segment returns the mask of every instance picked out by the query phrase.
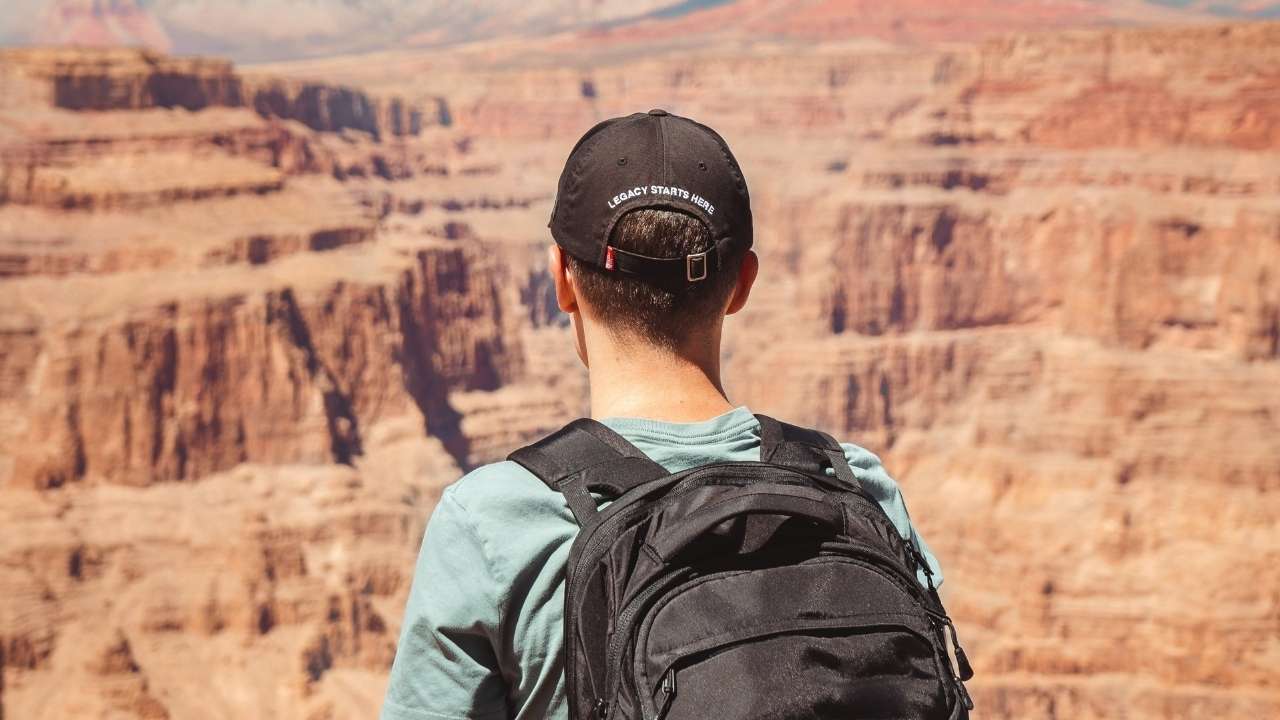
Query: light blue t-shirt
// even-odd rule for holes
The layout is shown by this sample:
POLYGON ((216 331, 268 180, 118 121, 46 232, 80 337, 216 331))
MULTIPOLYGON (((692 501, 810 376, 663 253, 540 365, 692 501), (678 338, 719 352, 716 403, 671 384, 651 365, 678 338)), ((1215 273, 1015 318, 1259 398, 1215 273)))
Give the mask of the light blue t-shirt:
MULTIPOLYGON (((565 567, 578 527, 562 495, 551 490, 521 466, 507 460, 479 467, 445 489, 428 523, 407 604, 401 633, 381 716, 385 720, 562 720, 568 717, 563 670, 563 600, 565 567)), ((759 460, 760 426, 748 408, 739 407, 709 420, 692 423, 674 423, 635 418, 608 418, 601 420, 671 472, 714 462, 759 460)), ((875 455, 853 444, 843 444, 846 457, 860 483, 880 502, 902 536, 915 544, 932 570, 935 585, 942 582, 942 572, 932 552, 912 527, 901 492, 875 455)))

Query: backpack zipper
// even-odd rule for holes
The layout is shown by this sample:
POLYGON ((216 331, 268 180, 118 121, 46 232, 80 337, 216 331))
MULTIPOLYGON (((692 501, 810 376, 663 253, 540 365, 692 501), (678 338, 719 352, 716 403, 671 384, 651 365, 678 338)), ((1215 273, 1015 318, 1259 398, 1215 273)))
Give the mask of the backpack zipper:
MULTIPOLYGON (((619 681, 617 666, 618 656, 628 640, 631 632, 630 623, 641 610, 646 608, 652 598, 659 593, 677 588, 689 578, 690 572, 685 569, 671 575, 663 582, 652 585, 631 601, 618 617, 615 627, 615 632, 607 647, 605 664, 606 670, 606 691, 612 691, 619 681)), ((745 572, 739 570, 728 573, 745 572)))
MULTIPOLYGON (((928 610, 932 622, 949 632, 954 650, 957 667, 953 668, 949 657, 946 664, 952 676, 954 685, 966 709, 970 711, 974 710, 974 703, 963 682, 973 677, 973 671, 967 656, 960 644, 954 623, 947 614, 928 610)), ((937 601, 938 596, 931 569, 922 554, 909 539, 906 544, 914 560, 925 575, 931 597, 937 601)), ((942 639, 944 651, 946 646, 945 635, 942 639)))
POLYGON ((661 685, 661 689, 665 695, 661 705, 657 709, 653 720, 660 720, 667 713, 676 693, 676 669, 673 665, 664 675, 661 685))

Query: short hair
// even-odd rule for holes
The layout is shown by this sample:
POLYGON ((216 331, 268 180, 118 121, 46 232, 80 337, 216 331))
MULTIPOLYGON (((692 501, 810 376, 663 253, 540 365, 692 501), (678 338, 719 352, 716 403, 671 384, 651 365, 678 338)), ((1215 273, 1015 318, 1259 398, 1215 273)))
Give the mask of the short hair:
MULTIPOLYGON (((621 338, 639 340, 674 352, 696 332, 708 326, 723 308, 735 286, 745 250, 737 249, 721 259, 720 267, 702 280, 677 290, 664 288, 631 275, 600 269, 565 253, 566 265, 575 278, 578 291, 609 331, 621 338)), ((708 227, 694 215, 674 209, 642 208, 627 213, 618 220, 611 233, 609 244, 620 249, 653 257, 681 257, 710 250, 713 243, 708 227)))

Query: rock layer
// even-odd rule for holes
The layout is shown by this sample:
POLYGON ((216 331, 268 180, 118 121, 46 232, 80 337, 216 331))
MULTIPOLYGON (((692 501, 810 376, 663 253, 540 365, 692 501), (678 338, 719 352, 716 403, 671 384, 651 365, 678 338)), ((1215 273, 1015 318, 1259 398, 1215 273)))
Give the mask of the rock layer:
MULTIPOLYGON (((304 81, 236 76, 225 63, 172 60, 138 53, 55 52, 6 55, 6 83, 27 83, 29 105, 0 109, 0 229, 0 537, 0 588, 0 708, 11 717, 344 717, 364 714, 379 700, 423 523, 441 487, 472 457, 471 436, 484 437, 485 423, 466 422, 461 397, 507 387, 525 378, 518 295, 495 242, 467 235, 398 230, 363 199, 380 183, 447 168, 451 144, 411 117, 408 103, 379 104, 362 93, 304 81)), ((524 425, 528 434, 546 431, 562 411, 524 425)))
POLYGON ((397 98, 374 98, 357 90, 318 83, 267 77, 244 77, 234 72, 231 62, 217 59, 168 57, 145 50, 108 49, 89 53, 75 50, 41 49, 37 50, 7 50, 0 54, 0 68, 4 77, 0 86, 12 92, 0 100, 0 107, 23 107, 34 103, 75 111, 139 110, 157 107, 196 111, 211 107, 249 107, 265 116, 296 120, 315 130, 335 132, 352 128, 376 136, 420 135, 423 127, 442 120, 397 98))

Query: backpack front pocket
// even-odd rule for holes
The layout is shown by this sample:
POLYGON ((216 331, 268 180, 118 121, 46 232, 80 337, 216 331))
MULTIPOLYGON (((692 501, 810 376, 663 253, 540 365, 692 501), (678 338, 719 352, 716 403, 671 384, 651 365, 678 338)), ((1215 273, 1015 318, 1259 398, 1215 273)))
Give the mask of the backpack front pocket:
POLYGON ((956 699, 945 681, 951 677, 939 650, 928 614, 901 587, 865 563, 839 558, 824 558, 808 563, 716 577, 685 586, 656 604, 638 629, 632 676, 644 719, 699 720, 722 717, 738 720, 784 720, 804 718, 944 720, 952 715, 956 699), (893 596, 898 600, 886 609, 884 597, 893 596), (873 610, 868 598, 878 599, 873 610))
POLYGON ((930 642, 904 625, 869 625, 856 627, 804 627, 763 637, 752 637, 679 658, 659 676, 650 696, 645 716, 667 720, 706 720, 711 717, 730 717, 739 720, 780 720, 821 718, 860 719, 948 718, 946 690, 938 678, 936 657, 930 642))

